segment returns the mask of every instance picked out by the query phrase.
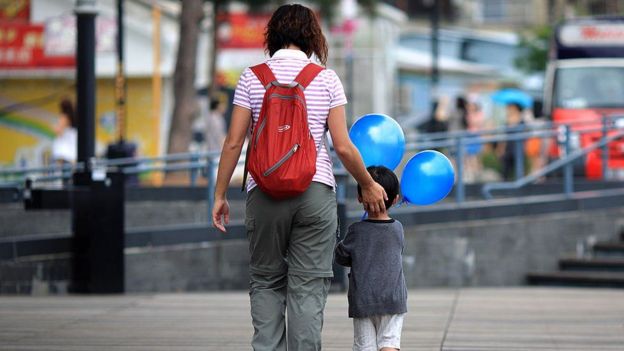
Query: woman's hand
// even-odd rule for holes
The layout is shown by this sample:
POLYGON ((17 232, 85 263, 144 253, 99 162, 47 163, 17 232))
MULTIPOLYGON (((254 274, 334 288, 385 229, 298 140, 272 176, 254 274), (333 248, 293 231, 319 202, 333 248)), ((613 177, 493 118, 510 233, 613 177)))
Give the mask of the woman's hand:
POLYGON ((225 225, 229 224, 229 205, 227 200, 225 198, 221 199, 215 199, 213 206, 212 212, 212 216, 213 226, 223 232, 227 232, 225 225))
POLYGON ((369 186, 365 187, 361 186, 362 191, 361 200, 364 208, 368 213, 373 215, 385 211, 385 205, 384 201, 387 200, 387 195, 383 187, 379 184, 373 181, 369 186))
POLYGON ((247 131, 251 122, 251 110, 235 105, 233 109, 230 127, 229 131, 224 143, 219 163, 215 188, 215 198, 212 213, 213 226, 223 232, 226 232, 225 225, 229 224, 229 205, 226 198, 227 189, 236 166, 244 143, 247 131))

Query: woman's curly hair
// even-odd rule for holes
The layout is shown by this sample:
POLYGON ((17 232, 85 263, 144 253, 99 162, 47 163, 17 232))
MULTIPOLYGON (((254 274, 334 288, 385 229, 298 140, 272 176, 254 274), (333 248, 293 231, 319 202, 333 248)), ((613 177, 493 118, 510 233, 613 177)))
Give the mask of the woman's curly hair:
POLYGON ((328 46, 317 17, 315 13, 307 7, 296 4, 290 5, 282 5, 274 12, 267 26, 265 34, 265 47, 270 57, 277 51, 287 47, 292 44, 298 46, 309 58, 314 53, 320 62, 325 66, 328 54, 328 46))

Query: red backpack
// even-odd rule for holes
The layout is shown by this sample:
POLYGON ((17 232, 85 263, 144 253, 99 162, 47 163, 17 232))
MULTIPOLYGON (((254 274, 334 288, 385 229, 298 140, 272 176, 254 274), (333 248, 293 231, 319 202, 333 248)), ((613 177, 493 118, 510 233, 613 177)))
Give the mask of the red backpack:
POLYGON ((246 164, 243 186, 246 182, 247 171, 252 174, 254 180, 263 192, 276 199, 282 199, 296 196, 302 194, 309 186, 316 171, 316 160, 318 151, 308 125, 307 108, 304 94, 304 90, 310 83, 324 68, 318 65, 311 63, 305 66, 292 83, 288 84, 280 84, 268 66, 264 63, 250 68, 266 89, 258 121, 253 129, 252 137, 248 145, 246 164))

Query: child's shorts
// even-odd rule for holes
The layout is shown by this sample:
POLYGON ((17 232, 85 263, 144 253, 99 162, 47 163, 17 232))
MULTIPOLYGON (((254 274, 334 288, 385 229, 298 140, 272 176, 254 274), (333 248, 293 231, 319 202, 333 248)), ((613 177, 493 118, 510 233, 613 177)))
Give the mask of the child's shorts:
POLYGON ((387 315, 373 316, 365 318, 353 318, 354 330, 354 338, 353 351, 377 351, 384 347, 400 349, 400 343, 404 314, 395 314, 393 315, 387 315))

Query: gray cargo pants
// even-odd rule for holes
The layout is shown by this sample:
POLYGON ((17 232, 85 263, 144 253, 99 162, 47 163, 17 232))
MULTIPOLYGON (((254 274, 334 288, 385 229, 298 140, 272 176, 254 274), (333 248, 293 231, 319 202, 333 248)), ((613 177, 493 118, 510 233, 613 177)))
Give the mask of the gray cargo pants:
POLYGON ((323 313, 330 284, 337 225, 336 198, 333 189, 326 185, 313 182, 305 193, 295 198, 283 200, 274 200, 255 187, 248 195, 246 210, 246 225, 250 255, 250 289, 251 313, 254 332, 252 343, 253 351, 304 351, 321 349, 321 332, 323 321, 323 313))

